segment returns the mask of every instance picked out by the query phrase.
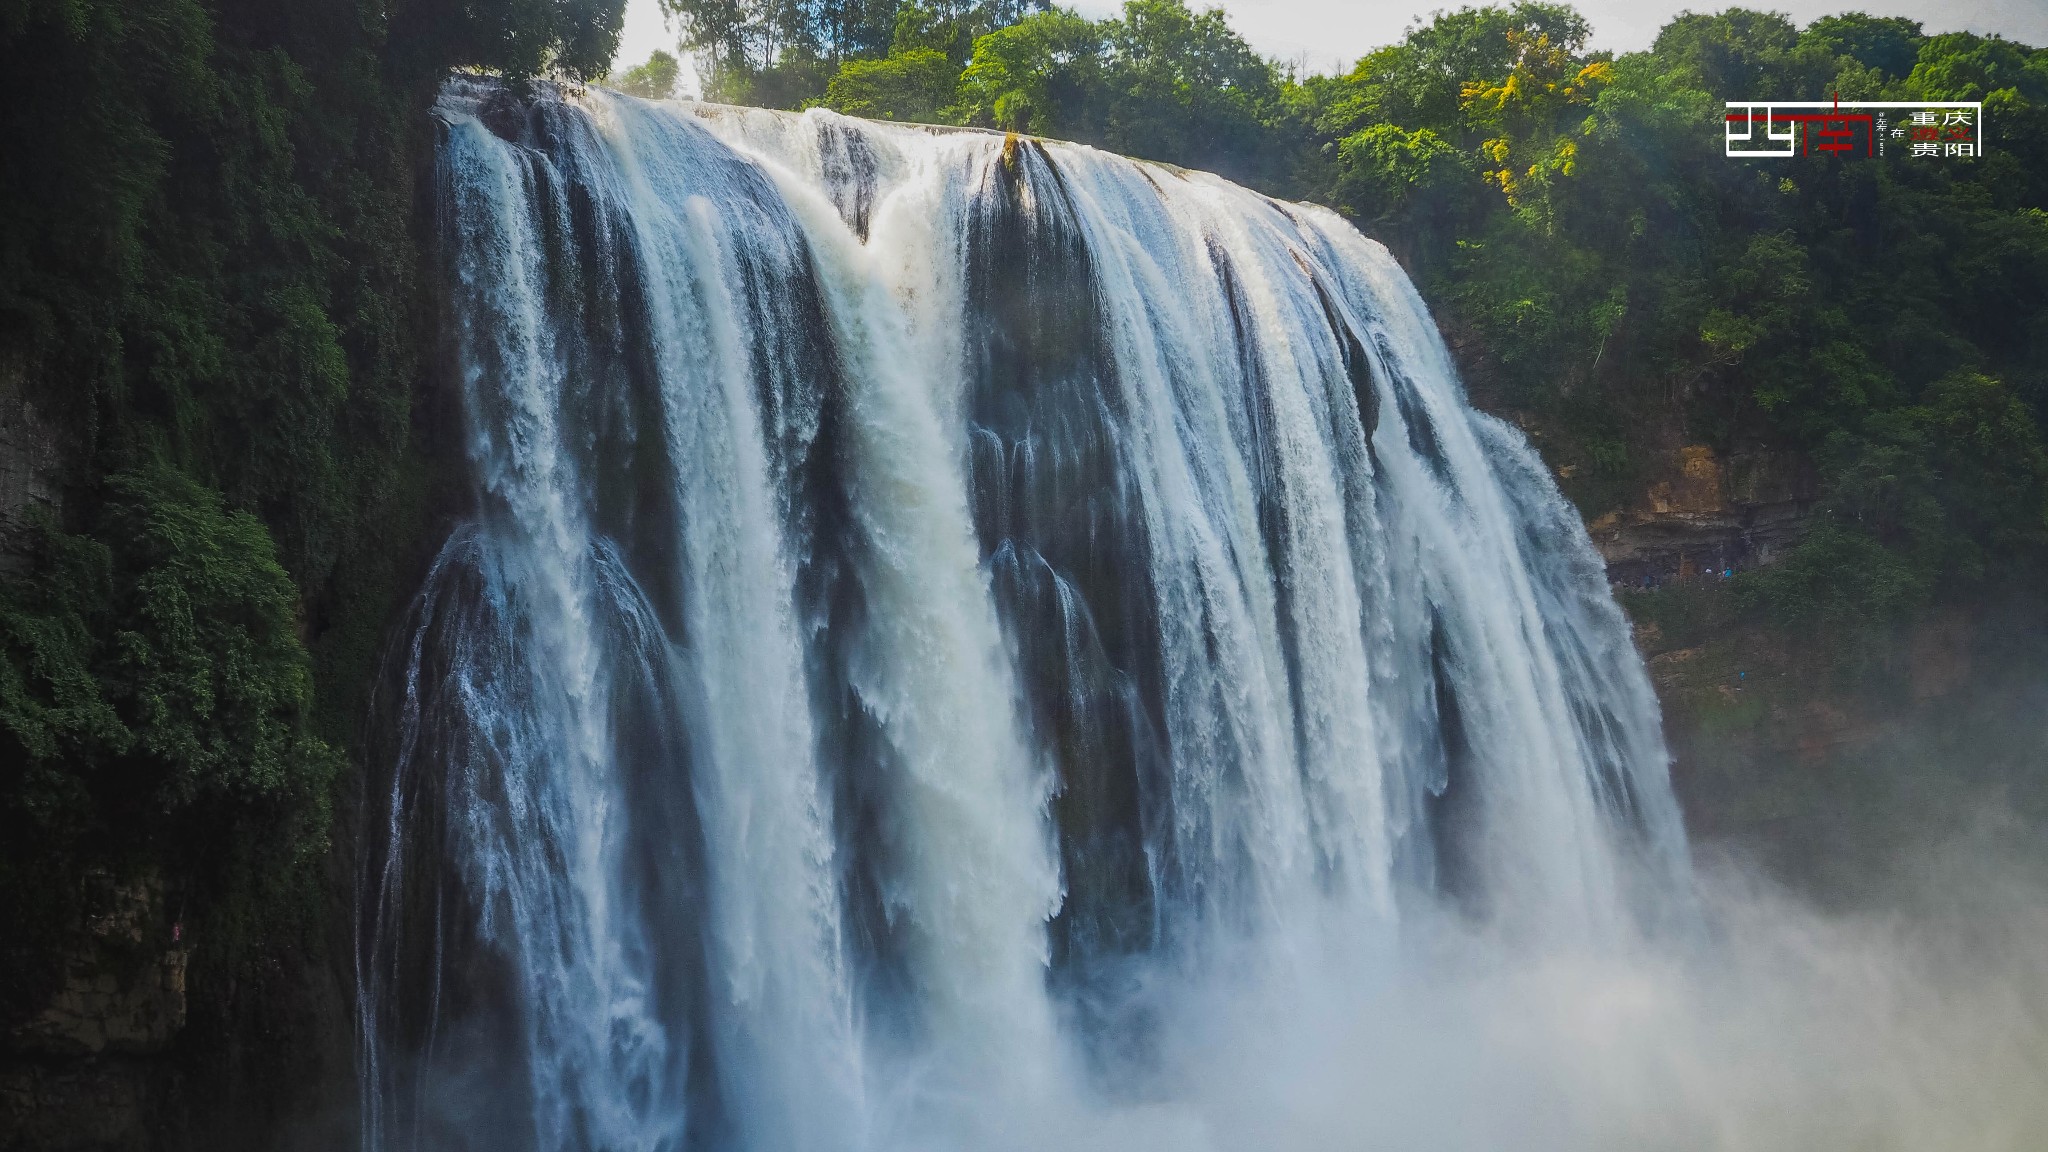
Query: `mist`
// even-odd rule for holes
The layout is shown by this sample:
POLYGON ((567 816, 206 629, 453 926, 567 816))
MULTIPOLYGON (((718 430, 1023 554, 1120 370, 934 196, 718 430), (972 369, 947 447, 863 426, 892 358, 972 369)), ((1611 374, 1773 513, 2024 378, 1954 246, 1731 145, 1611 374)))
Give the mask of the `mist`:
POLYGON ((2048 1120, 2048 883, 2013 816, 1986 808, 1970 831, 1899 863, 1915 881, 1850 908, 1825 908, 1732 855, 1716 854, 1698 868, 1699 919, 1692 930, 1656 936, 1633 932, 1599 946, 1511 937, 1447 913, 1414 915, 1363 965, 1356 940, 1295 940, 1289 948, 1250 944, 1202 977, 1150 963, 1121 972, 1108 1057, 1071 1052, 1063 1084, 1047 1097, 959 1113, 921 1079, 938 1071, 909 1068, 876 1146, 1131 1149, 1947 1149, 2034 1149, 2048 1120))

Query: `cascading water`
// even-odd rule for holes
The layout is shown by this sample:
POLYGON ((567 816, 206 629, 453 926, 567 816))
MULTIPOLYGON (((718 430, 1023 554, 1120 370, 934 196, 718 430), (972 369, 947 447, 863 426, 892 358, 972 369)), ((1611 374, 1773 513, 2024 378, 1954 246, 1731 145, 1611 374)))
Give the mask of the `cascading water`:
POLYGON ((434 565, 386 683, 389 760, 366 805, 357 959, 365 1148, 860 1149, 1066 1146, 1116 1114, 1171 1128, 1175 1085, 1152 1040, 1177 1026, 1161 984, 1223 969, 1275 982, 1303 963, 1368 966, 1422 910, 1445 908, 1523 939, 1593 941, 1684 890, 1688 863, 1651 691, 1582 529, 1517 432, 1467 407, 1425 307, 1387 252, 1326 210, 1271 201, 1217 179, 1044 141, 541 89, 528 97, 458 78, 441 98, 440 205, 448 313, 477 501, 434 565))

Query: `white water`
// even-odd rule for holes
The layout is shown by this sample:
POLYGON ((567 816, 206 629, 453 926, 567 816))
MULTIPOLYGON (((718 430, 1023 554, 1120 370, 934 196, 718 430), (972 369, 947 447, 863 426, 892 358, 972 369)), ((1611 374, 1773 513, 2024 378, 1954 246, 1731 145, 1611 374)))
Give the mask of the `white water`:
POLYGON ((441 207, 448 308, 477 508, 438 560, 394 668, 392 777, 371 802, 358 953, 365 1148, 833 1149, 1204 1146, 1214 1094, 1173 1053, 1254 999, 1305 1005, 1318 987, 1395 988, 1420 927, 1452 920, 1518 947, 1603 952, 1651 920, 1685 920, 1688 864, 1652 693, 1581 527, 1517 432, 1468 408, 1427 311, 1387 252, 1329 212, 1079 147, 694 104, 650 105, 600 92, 519 102, 491 86, 457 80, 442 98, 441 207))

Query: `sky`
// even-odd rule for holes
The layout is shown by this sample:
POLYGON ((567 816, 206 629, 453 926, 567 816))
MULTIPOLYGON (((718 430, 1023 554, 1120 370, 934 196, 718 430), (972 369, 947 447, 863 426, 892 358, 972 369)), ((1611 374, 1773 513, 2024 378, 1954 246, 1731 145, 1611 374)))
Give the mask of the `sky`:
MULTIPOLYGON (((1340 72, 1368 51, 1399 39, 1406 27, 1436 8, 1457 8, 1476 0, 1450 0, 1422 9, 1427 0, 1219 0, 1234 26, 1257 51, 1313 72, 1340 72)), ((1802 25, 1819 16, 1855 9, 1882 16, 1904 16, 1921 21, 1928 33, 1962 30, 1998 34, 2032 45, 2048 45, 2048 0, 1749 0, 1749 6, 1785 12, 1802 25)), ((1574 6, 1592 23, 1592 46, 1626 52, 1648 48, 1658 28, 1687 8, 1714 11, 1730 4, 1714 0, 1573 0, 1574 6)), ((665 28, 656 0, 629 0, 615 71, 645 60, 655 49, 675 50, 675 33, 665 28)), ((1062 0, 1084 14, 1099 17, 1121 9, 1120 0, 1062 0)), ((1220 6, 1213 0, 1191 0, 1192 7, 1220 6)), ((686 72, 685 81, 694 82, 694 73, 686 72)))

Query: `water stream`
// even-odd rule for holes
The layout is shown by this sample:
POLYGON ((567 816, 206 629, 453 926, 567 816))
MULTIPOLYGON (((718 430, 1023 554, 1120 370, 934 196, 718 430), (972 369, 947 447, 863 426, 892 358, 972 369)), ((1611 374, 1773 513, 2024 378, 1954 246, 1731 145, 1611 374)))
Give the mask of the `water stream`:
POLYGON ((1689 866, 1651 689, 1580 523, 1518 431, 1469 407, 1427 309, 1387 251, 1326 209, 1274 201, 1215 178, 1046 141, 548 89, 518 98, 490 82, 456 79, 440 99, 439 204, 446 323, 476 499, 421 590, 385 684, 388 757, 368 787, 357 947, 364 1148, 820 1150, 1112 1146, 1200 1147, 1200 1109, 1171 1052, 1216 987, 1274 988, 1390 970, 1416 923, 1450 917, 1504 939, 1587 948, 1681 907, 1689 866))

